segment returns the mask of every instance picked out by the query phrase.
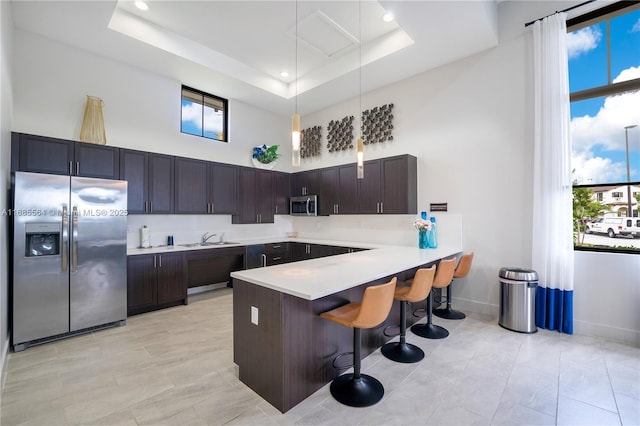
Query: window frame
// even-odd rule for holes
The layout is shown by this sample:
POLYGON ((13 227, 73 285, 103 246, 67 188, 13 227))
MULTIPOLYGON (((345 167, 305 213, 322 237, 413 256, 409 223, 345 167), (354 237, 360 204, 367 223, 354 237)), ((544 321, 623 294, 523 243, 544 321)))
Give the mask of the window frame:
MULTIPOLYGON (((640 0, 619 1, 580 16, 567 20, 566 24, 568 33, 602 22, 606 22, 607 58, 607 83, 603 85, 573 92, 570 93, 570 103, 590 99, 615 95, 635 91, 640 91, 640 78, 620 82, 612 84, 611 68, 610 21, 614 18, 639 9, 640 0)), ((574 251, 604 252, 611 253, 622 253, 640 255, 640 248, 635 249, 600 246, 583 246, 574 241, 574 251)), ((640 181, 631 180, 622 182, 611 182, 596 184, 573 184, 571 189, 584 188, 592 189, 607 186, 640 186, 640 181)), ((633 215, 633 211, 627 214, 633 215)), ((599 201, 599 196, 595 198, 599 201)))
POLYGON ((228 100, 219 96, 211 94, 189 86, 182 84, 180 92, 180 132, 188 135, 200 137, 209 140, 227 143, 229 142, 228 127, 229 105, 228 100), (185 98, 184 95, 184 91, 187 91, 197 95, 201 96, 201 100, 200 104, 202 108, 201 128, 202 130, 201 134, 190 133, 183 130, 183 108, 182 103, 185 98), (205 136, 205 107, 209 98, 210 102, 217 102, 223 104, 223 113, 222 124, 223 128, 222 133, 222 138, 216 138, 205 136))

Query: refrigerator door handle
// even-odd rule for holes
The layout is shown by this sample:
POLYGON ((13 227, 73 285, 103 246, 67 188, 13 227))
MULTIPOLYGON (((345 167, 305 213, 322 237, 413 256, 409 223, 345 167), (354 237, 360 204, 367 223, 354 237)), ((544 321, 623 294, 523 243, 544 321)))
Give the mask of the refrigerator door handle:
POLYGON ((67 271, 68 261, 68 252, 69 248, 68 241, 69 236, 68 233, 68 209, 66 205, 63 205, 62 214, 62 238, 61 245, 62 243, 61 256, 61 263, 62 271, 65 272, 67 271))
POLYGON ((72 245, 71 250, 71 272, 78 272, 78 210, 77 206, 72 206, 72 225, 71 236, 72 240, 71 243, 72 245))

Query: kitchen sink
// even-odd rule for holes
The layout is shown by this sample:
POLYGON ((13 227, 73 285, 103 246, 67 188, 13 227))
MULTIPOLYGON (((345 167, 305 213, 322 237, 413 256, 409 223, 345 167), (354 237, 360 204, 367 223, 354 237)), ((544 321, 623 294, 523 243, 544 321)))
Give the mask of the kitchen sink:
POLYGON ((215 242, 195 243, 179 244, 179 246, 186 247, 190 247, 209 246, 218 246, 236 244, 240 244, 236 242, 227 241, 221 242, 217 241, 215 242))
POLYGON ((205 246, 217 246, 221 245, 240 244, 236 242, 227 241, 221 242, 217 241, 219 242, 209 242, 201 243, 198 245, 205 246))

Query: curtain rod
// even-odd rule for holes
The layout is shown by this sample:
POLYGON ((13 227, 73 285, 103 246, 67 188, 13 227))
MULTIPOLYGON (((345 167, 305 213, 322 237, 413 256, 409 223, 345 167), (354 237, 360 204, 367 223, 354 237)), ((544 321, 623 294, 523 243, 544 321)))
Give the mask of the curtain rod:
POLYGON ((596 0, 589 0, 584 2, 570 7, 560 11, 556 11, 556 12, 545 16, 541 18, 536 19, 526 23, 524 27, 527 27, 533 24, 538 21, 553 15, 557 13, 560 13, 567 12, 585 5, 593 2, 596 0))

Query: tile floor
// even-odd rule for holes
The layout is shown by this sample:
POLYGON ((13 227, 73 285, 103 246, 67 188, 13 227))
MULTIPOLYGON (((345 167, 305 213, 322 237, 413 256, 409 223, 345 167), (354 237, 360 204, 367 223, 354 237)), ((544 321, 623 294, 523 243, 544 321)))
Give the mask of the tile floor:
POLYGON ((501 329, 495 318, 473 314, 463 321, 434 320, 452 332, 447 339, 427 341, 412 334, 407 339, 423 348, 427 356, 418 364, 398 364, 385 359, 378 350, 363 361, 363 371, 376 377, 384 383, 386 394, 381 402, 370 408, 352 408, 340 405, 332 399, 327 385, 285 414, 281 414, 238 380, 236 368, 232 361, 232 295, 229 288, 192 296, 189 305, 128 318, 127 326, 94 333, 36 347, 10 355, 1 400, 0 425, 217 425, 226 424, 251 425, 308 424, 364 425, 479 424, 640 425, 640 348, 579 335, 569 336, 543 330, 530 336, 501 329))

